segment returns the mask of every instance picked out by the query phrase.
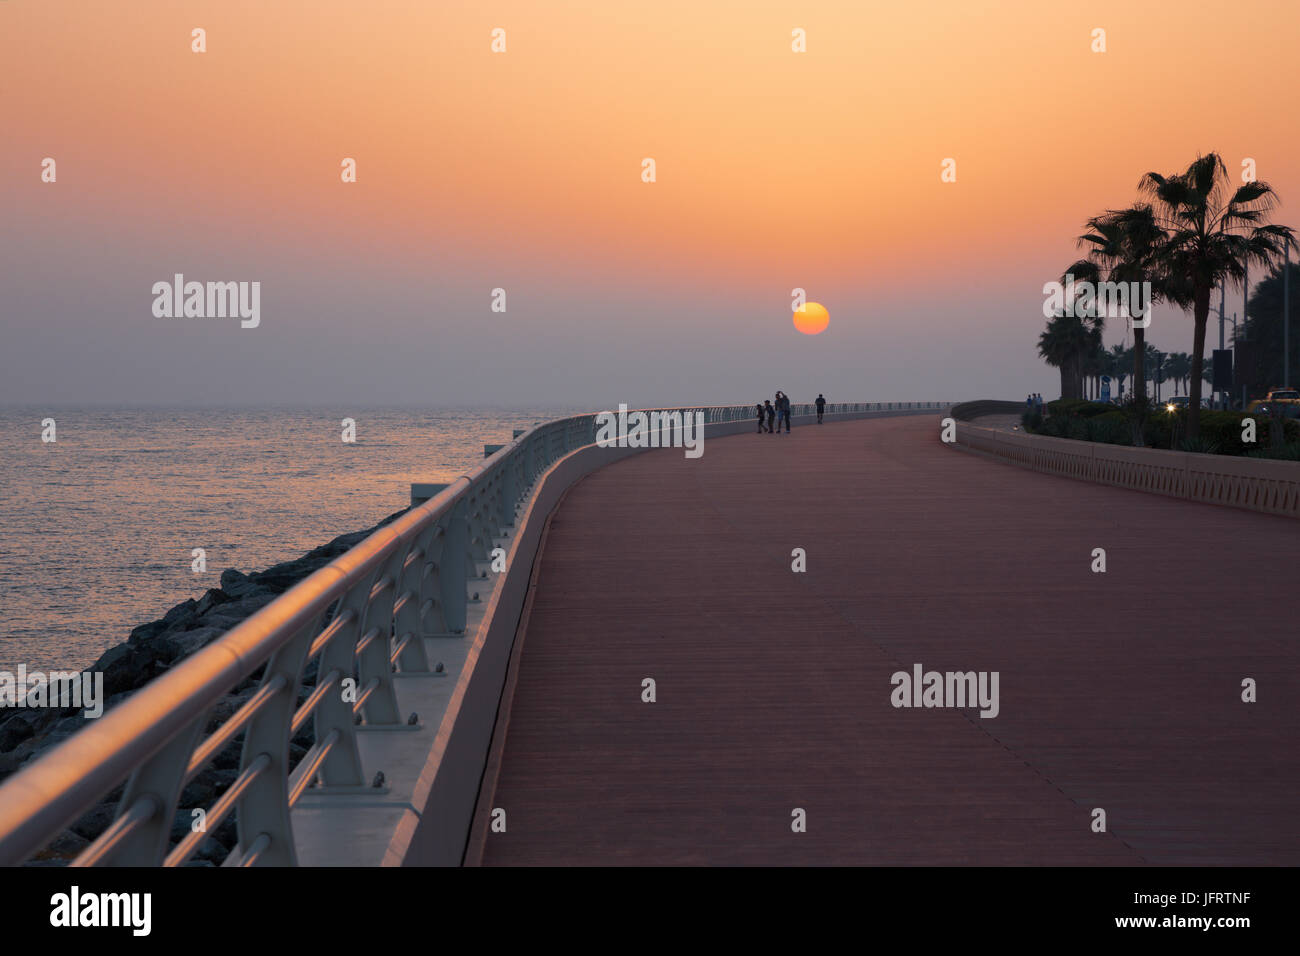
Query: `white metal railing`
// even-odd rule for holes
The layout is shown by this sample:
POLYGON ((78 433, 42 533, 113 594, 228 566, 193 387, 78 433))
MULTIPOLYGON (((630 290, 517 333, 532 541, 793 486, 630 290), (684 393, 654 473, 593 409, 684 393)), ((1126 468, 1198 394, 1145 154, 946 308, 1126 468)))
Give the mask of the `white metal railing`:
POLYGON ((956 445, 1042 472, 1184 499, 1300 518, 1300 464, 1284 461, 1105 444, 990 428, 964 421, 956 421, 956 445))
MULTIPOLYGON (((358 727, 400 729, 405 725, 394 691, 394 674, 431 674, 424 638, 465 635, 471 581, 490 560, 493 541, 514 523, 518 506, 527 501, 537 479, 559 459, 596 441, 597 415, 586 414, 535 425, 427 501, 415 507, 303 581, 0 785, 0 865, 17 865, 38 852, 81 815, 126 781, 114 821, 71 865, 175 866, 184 864, 223 820, 233 815, 238 837, 230 865, 291 865, 297 862, 289 816, 297 801, 313 786, 353 793, 369 785, 357 743, 358 727), (241 734, 244 738, 237 776, 206 811, 205 827, 171 845, 173 821, 183 789, 241 734), (205 737, 210 711, 224 696, 261 670, 257 691, 205 737), (290 741, 310 724, 315 741, 291 768, 290 741), (355 681, 355 703, 339 692, 347 680, 355 681), (314 688, 304 678, 313 663, 317 667, 314 688)), ((945 408, 945 403, 827 403, 826 416, 945 408)), ((708 425, 756 418, 753 404, 639 411, 702 412, 708 425)), ((813 415, 814 404, 792 405, 792 417, 813 415)))

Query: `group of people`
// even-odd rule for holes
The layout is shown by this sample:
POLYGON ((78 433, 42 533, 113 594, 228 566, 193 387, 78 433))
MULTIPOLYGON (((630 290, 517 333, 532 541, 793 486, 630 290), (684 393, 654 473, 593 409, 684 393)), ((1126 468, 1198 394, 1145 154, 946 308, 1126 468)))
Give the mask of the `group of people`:
MULTIPOLYGON (((756 405, 757 421, 757 433, 780 433, 783 421, 786 433, 790 433, 791 417, 791 403, 787 395, 778 389, 774 399, 770 399, 756 405)), ((826 402, 824 395, 819 394, 815 402, 818 424, 822 424, 826 402)))
POLYGON ((1041 416, 1043 408, 1043 399, 1040 393, 1029 393, 1026 399, 1026 410, 1031 414, 1037 413, 1041 416))

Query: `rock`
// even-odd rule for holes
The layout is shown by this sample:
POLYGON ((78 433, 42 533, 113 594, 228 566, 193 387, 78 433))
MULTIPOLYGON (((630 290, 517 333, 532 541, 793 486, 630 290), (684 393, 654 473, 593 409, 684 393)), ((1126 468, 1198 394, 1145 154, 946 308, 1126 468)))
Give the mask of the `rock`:
POLYGON ((34 708, 22 708, 14 712, 0 724, 0 752, 8 752, 53 722, 54 715, 34 708))
POLYGON ((88 669, 104 673, 104 694, 109 695, 137 689, 160 672, 162 662, 139 646, 126 643, 110 648, 88 669))
POLYGON ((206 810, 234 781, 238 775, 237 769, 220 770, 208 765, 183 790, 177 807, 190 811, 197 808, 206 810))
POLYGON ((21 767, 23 760, 14 752, 0 753, 0 781, 1 781, 16 771, 21 767))
POLYGON ((179 808, 190 810, 195 808, 206 809, 214 802, 218 795, 217 789, 208 782, 200 782, 197 778, 185 787, 180 796, 178 804, 179 808))
POLYGON ((194 619, 197 615, 198 602, 190 599, 175 606, 165 614, 161 620, 163 624, 174 626, 194 619))
POLYGON ((253 696, 254 690, 250 689, 233 694, 229 694, 220 700, 210 711, 205 733, 212 733, 223 723, 228 719, 253 696))
POLYGON ((62 860, 67 861, 76 857, 91 841, 70 830, 65 830, 34 857, 39 860, 62 860))
POLYGON ((116 706, 130 696, 130 692, 121 692, 116 694, 108 696, 105 700, 104 705, 104 713, 107 714, 116 706))
POLYGON ((257 591, 260 587, 236 569, 226 569, 221 573, 220 580, 222 591, 231 598, 238 598, 257 591))
POLYGON ((89 841, 93 841, 106 829, 116 816, 116 803, 101 803, 87 811, 71 825, 69 829, 89 841))
POLYGON ((268 590, 264 589, 257 592, 249 594, 239 599, 225 603, 215 608, 196 620, 196 627, 218 627, 223 631, 228 630, 238 624, 275 599, 278 595, 268 590))
POLYGON ((239 766, 242 748, 242 734, 215 755, 210 766, 218 770, 235 771, 239 766))
POLYGON ((230 853, 230 848, 224 845, 211 836, 201 842, 191 858, 206 862, 218 867, 230 853))
POLYGON ((168 664, 173 664, 187 657, 216 640, 227 631, 225 627, 203 626, 194 629, 181 632, 176 634, 168 635, 166 643, 168 664))
POLYGON ((213 608, 219 605, 224 604, 230 601, 230 597, 219 589, 209 589, 199 601, 196 607, 196 616, 201 617, 213 608))
MULTIPOLYGON (((177 808, 174 814, 170 837, 173 843, 187 837, 192 831, 196 818, 192 811, 197 808, 181 806, 177 808)), ((202 806, 196 809, 207 809, 202 806)))
POLYGON ((168 625, 159 619, 136 627, 130 633, 127 643, 136 644, 147 642, 168 629, 168 625))

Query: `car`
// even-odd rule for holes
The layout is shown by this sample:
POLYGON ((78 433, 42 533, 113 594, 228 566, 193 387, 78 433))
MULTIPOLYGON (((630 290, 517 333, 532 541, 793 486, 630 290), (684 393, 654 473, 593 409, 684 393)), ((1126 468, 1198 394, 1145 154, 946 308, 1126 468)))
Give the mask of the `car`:
POLYGON ((1168 412, 1185 411, 1189 406, 1190 400, 1188 396, 1174 396, 1165 402, 1165 410, 1168 412))
POLYGON ((1276 408, 1285 418, 1300 417, 1300 390, 1293 388, 1274 388, 1269 391, 1264 399, 1252 401, 1247 407, 1247 412, 1257 412, 1263 414, 1272 414, 1276 408))

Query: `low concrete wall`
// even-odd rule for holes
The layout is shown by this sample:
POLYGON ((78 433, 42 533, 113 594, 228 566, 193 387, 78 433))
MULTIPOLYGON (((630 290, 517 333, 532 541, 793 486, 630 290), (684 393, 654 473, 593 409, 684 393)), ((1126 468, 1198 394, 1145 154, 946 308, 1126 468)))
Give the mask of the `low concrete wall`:
MULTIPOLYGON (((498 576, 481 621, 472 638, 472 644, 407 808, 396 827, 383 859, 384 865, 460 865, 463 858, 533 564, 547 517, 565 492, 574 482, 604 466, 650 449, 632 448, 604 448, 589 444, 559 460, 541 476, 519 519, 507 550, 507 571, 498 576)), ((940 408, 849 413, 826 418, 827 425, 852 419, 921 415, 941 416, 940 408)), ((755 431, 754 418, 706 426, 706 439, 755 431)), ((815 425, 815 414, 792 417, 793 426, 815 425)))
POLYGON ((1042 436, 983 427, 959 420, 956 424, 957 447, 1047 473, 1190 500, 1300 518, 1300 463, 1140 448, 1042 436))

